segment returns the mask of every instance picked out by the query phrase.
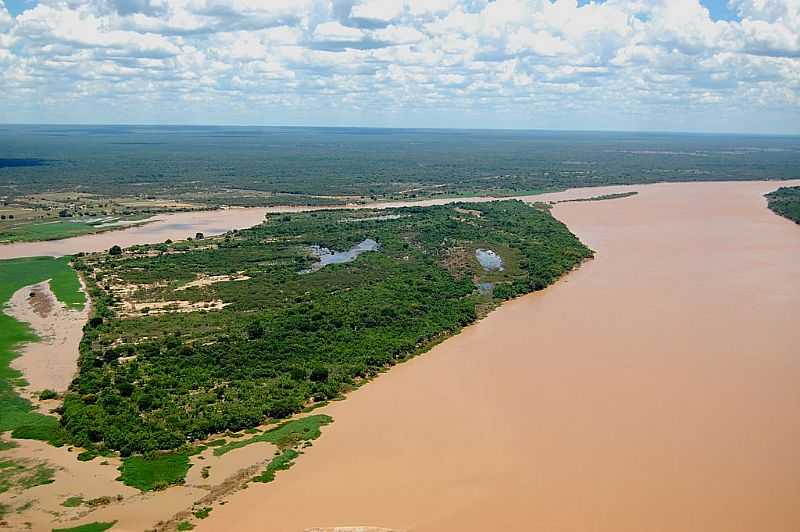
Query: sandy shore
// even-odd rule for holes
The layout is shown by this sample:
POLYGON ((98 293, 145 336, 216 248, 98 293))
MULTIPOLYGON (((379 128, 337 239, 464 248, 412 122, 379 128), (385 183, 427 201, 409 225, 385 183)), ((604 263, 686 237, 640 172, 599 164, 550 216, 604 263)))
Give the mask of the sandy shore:
MULTIPOLYGON (((70 309, 57 300, 50 289, 49 282, 23 287, 15 292, 4 310, 10 316, 29 325, 40 340, 23 344, 19 350, 19 356, 12 361, 11 366, 21 372, 29 385, 19 391, 37 405, 38 400, 35 396, 41 391, 47 389, 60 393, 66 391, 77 370, 78 347, 82 336, 82 328, 88 317, 89 307, 88 303, 82 310, 70 309)), ((48 403, 45 408, 55 406, 48 403)))

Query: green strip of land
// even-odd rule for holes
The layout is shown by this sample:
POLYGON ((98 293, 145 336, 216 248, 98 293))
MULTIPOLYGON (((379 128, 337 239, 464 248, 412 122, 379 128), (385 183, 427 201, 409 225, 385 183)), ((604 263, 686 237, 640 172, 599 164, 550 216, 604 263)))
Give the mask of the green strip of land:
POLYGON ((78 526, 70 528, 63 528, 53 529, 53 532, 103 532, 113 527, 116 523, 116 521, 111 522, 96 522, 78 526))
MULTIPOLYGON (((22 343, 36 340, 36 337, 27 325, 16 320, 4 313, 0 313, 0 432, 12 430, 12 437, 43 440, 55 445, 62 445, 67 439, 56 418, 34 412, 31 404, 14 392, 15 385, 23 384, 21 373, 10 366, 11 362, 17 355, 17 348, 22 343)), ((55 259, 44 257, 0 261, 0 306, 5 306, 15 292, 23 287, 50 279, 50 286, 57 299, 70 307, 79 308, 85 304, 85 295, 81 290, 77 274, 69 265, 68 259, 64 258, 55 259)))

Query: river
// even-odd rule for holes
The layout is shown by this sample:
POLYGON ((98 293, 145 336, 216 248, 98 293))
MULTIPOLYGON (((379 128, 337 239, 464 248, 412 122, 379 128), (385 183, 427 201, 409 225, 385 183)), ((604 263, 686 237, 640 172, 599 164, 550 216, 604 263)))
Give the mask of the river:
MULTIPOLYGON (((458 201, 484 202, 498 199, 490 197, 469 197, 465 198, 441 198, 413 201, 379 202, 355 205, 329 206, 283 206, 222 209, 159 214, 147 223, 132 227, 56 240, 0 244, 0 260, 24 257, 45 256, 63 256, 76 254, 80 252, 95 252, 106 251, 116 244, 124 248, 139 244, 155 244, 168 240, 183 240, 200 232, 207 236, 219 235, 231 230, 251 227, 262 222, 267 213, 287 213, 331 209, 395 208, 400 207, 441 205, 458 201)), ((517 200, 536 201, 543 197, 571 198, 592 196, 596 189, 577 188, 558 193, 541 196, 518 196, 517 200)), ((615 190, 621 190, 625 187, 611 187, 615 190)))
MULTIPOLYGON (((761 195, 778 187, 777 183, 664 184, 630 187, 641 194, 626 199, 556 205, 553 212, 598 253, 597 257, 549 289, 514 300, 426 354, 396 368, 324 410, 336 419, 319 440, 271 485, 250 485, 197 524, 198 531, 253 530, 298 531, 313 527, 369 526, 421 531, 676 532, 800 531, 800 348, 800 227, 769 212, 761 195)), ((615 186, 601 193, 625 190, 615 186)))

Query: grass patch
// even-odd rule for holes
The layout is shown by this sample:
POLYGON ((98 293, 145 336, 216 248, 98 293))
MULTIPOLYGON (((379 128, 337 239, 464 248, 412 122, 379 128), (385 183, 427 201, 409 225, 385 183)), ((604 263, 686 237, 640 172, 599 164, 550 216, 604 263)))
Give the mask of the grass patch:
POLYGON ((70 497, 63 502, 62 501, 62 506, 70 508, 74 508, 82 505, 84 501, 82 497, 78 496, 70 497))
POLYGON ((287 449, 282 452, 272 460, 264 471, 259 476, 252 478, 256 482, 267 483, 271 482, 275 479, 275 475, 277 471, 287 470, 294 465, 294 460, 301 454, 293 449, 287 449))
POLYGON ((176 529, 176 530, 181 531, 188 531, 194 529, 194 525, 191 523, 187 521, 182 521, 177 524, 176 529))
MULTIPOLYGON (((44 440, 58 447, 66 442, 66 435, 56 418, 35 412, 30 402, 20 397, 14 390, 14 386, 18 384, 22 376, 20 372, 10 367, 11 362, 17 355, 17 347, 24 342, 35 341, 36 337, 27 325, 12 318, 4 313, 0 313, 0 432, 11 430, 14 438, 44 440)), ((51 279, 50 286, 57 299, 72 308, 81 308, 86 303, 85 295, 80 289, 80 284, 76 273, 70 267, 66 258, 55 259, 44 257, 0 261, 0 306, 4 306, 10 299, 14 292, 25 286, 51 279)))
POLYGON ((332 417, 325 415, 314 415, 283 423, 274 428, 265 431, 261 434, 248 439, 228 443, 214 449, 214 455, 218 456, 253 443, 264 442, 275 444, 281 449, 293 446, 303 441, 308 441, 316 439, 321 435, 321 427, 332 422, 332 417))
MULTIPOLYGON (((52 221, 20 224, 0 232, 0 241, 6 242, 39 241, 55 240, 131 227, 140 224, 122 224, 115 226, 104 226, 100 223, 86 220, 54 220, 52 221)), ((109 218, 107 222, 116 222, 127 221, 131 222, 143 220, 151 215, 141 215, 122 218, 117 217, 109 218)))
POLYGON ((17 444, 13 441, 4 441, 0 440, 0 451, 8 450, 17 447, 17 444))
POLYGON ((70 528, 63 528, 53 529, 53 532, 103 532, 113 527, 116 524, 116 520, 112 522, 95 522, 70 528))
POLYGON ((194 451, 188 452, 178 452, 162 453, 144 456, 133 456, 124 459, 119 469, 121 473, 119 480, 128 485, 144 491, 148 491, 164 489, 170 486, 182 483, 190 467, 189 456, 196 453, 194 451))

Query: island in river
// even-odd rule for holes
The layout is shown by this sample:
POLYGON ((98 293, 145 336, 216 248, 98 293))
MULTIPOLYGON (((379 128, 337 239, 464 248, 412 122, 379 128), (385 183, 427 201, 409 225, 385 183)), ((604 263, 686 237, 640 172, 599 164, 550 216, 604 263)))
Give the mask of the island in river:
MULTIPOLYGON (((483 321, 435 348, 431 354, 394 369, 376 383, 353 392, 347 401, 322 407, 318 412, 336 417, 336 423, 325 429, 326 435, 311 448, 304 450, 305 455, 292 470, 282 473, 278 484, 261 487, 255 484, 231 497, 227 505, 211 504, 212 511, 205 520, 190 514, 187 518, 210 530, 252 528, 255 524, 268 522, 274 530, 301 530, 305 528, 369 524, 400 529, 471 529, 485 529, 490 524, 480 519, 489 518, 509 529, 527 530, 530 522, 553 524, 544 508, 552 501, 552 520, 561 515, 554 499, 530 483, 535 478, 541 478, 549 490, 571 480, 585 507, 583 518, 597 520, 596 511, 605 510, 610 530, 630 529, 604 498, 591 499, 592 489, 611 481, 610 477, 598 476, 596 483, 568 473, 573 469, 567 459, 580 458, 582 453, 605 452, 613 458, 629 447, 615 440, 621 447, 618 451, 602 445, 608 436, 604 428, 613 427, 624 436, 636 436, 633 420, 643 421, 641 409, 634 408, 635 400, 625 408, 622 398, 630 398, 633 391, 624 386, 614 395, 609 387, 620 384, 619 380, 588 380, 593 375, 605 377, 621 372, 639 370, 628 350, 636 346, 646 355, 640 364, 654 370, 658 360, 669 366, 669 360, 659 358, 661 350, 650 356, 647 342, 639 342, 635 333, 638 326, 651 335, 641 305, 622 306, 614 322, 619 326, 601 330, 600 324, 609 326, 609 319, 591 311, 592 305, 600 306, 604 298, 620 299, 620 294, 628 296, 627 302, 637 302, 637 298, 626 291, 633 288, 643 289, 640 281, 623 282, 623 275, 630 275, 633 268, 650 282, 672 278, 666 269, 647 269, 647 264, 661 253, 676 254, 670 266, 679 265, 678 273, 686 273, 684 261, 690 253, 677 253, 688 234, 677 231, 697 230, 690 217, 685 224, 666 232, 678 242, 665 246, 663 225, 656 224, 654 218, 672 212, 684 215, 704 202, 718 201, 728 206, 725 210, 714 210, 711 217, 744 216, 745 221, 774 230, 776 221, 792 226, 763 209, 763 200, 752 195, 765 188, 765 184, 741 184, 732 190, 696 189, 702 185, 676 185, 684 192, 667 194, 658 187, 637 187, 643 195, 612 202, 601 208, 599 203, 558 205, 554 210, 556 215, 575 225, 577 233, 599 252, 598 258, 561 283, 537 296, 528 296, 502 307, 483 321), (621 268, 616 259, 631 234, 643 240, 648 232, 652 232, 651 252, 612 277, 602 276, 590 285, 595 292, 578 292, 567 298, 566 306, 547 307, 532 316, 526 303, 522 314, 508 315, 510 311, 529 301, 550 301, 567 288, 586 278, 585 271, 597 272, 597 265, 610 256, 616 268, 621 268), (346 490, 339 489, 342 496, 361 497, 375 506, 355 508, 325 489, 327 481, 337 476, 349 479, 346 490), (580 357, 567 337, 592 332, 592 342, 599 342, 596 350, 582 343, 587 352, 580 357), (296 491, 304 484, 313 503, 302 512, 291 510, 278 511, 282 504, 289 509, 303 500, 296 491), (606 424, 592 424, 580 417, 581 407, 600 416, 606 424), (385 461, 384 450, 390 453, 409 470, 402 474, 385 461), (380 493, 385 493, 410 506, 389 508, 380 493), (387 410, 402 413, 382 423, 373 416, 384 416, 387 410), (361 422, 378 428, 367 432, 351 432, 361 422), (537 455, 546 456, 555 462, 549 469, 540 460, 530 460, 537 455), (418 509, 418 519, 402 518, 403 510, 418 509), (310 471, 319 476, 321 487, 302 476, 310 471), (584 221, 569 218, 569 213, 586 209, 584 221), (440 360, 427 374, 413 368, 429 368, 428 358, 440 360), (562 354, 555 366, 540 365, 552 358, 552 353, 562 354), (604 392, 616 398, 611 405, 597 398, 604 392), (356 468, 356 461, 375 468, 373 473, 356 468), (247 502, 251 495, 258 493, 260 507, 247 502), (400 378, 405 390, 414 389, 414 394, 403 393, 396 383, 400 378), (497 448, 502 448, 505 454, 488 461, 497 448), (327 493, 331 501, 317 500, 316 493, 327 493), (365 404, 364 394, 378 402, 371 406, 365 404), (625 342, 625 332, 630 334, 630 348, 625 342), (406 434, 425 434, 419 438, 408 438, 406 434), (409 493, 410 481, 419 493, 409 493), (615 418, 612 406, 623 411, 615 418), (403 428, 406 435, 398 437, 395 433, 403 428), (447 493, 446 497, 433 497, 433 493, 447 493), (543 373, 538 380, 533 379, 537 370, 543 373), (545 375, 562 377, 545 381, 545 375), (557 327, 551 321, 557 318, 561 325, 557 327), (370 452, 364 448, 368 445, 376 445, 370 452), (497 496, 488 496, 491 490, 497 490, 497 496), (513 493, 527 495, 524 501, 513 493), (423 466, 425 474, 414 474, 423 466), (547 317, 550 311, 556 311, 551 320, 547 317), (367 498, 365 490, 372 490, 372 496, 367 498), (629 319, 631 329, 622 326, 629 319), (561 415, 573 421, 565 424, 561 415), (471 463, 474 467, 464 468, 463 463, 471 463), (518 400, 518 405, 509 404, 509 400, 518 400), (461 473, 454 476, 455 470, 459 465, 461 473), (349 454, 336 454, 349 448, 349 454), (532 506, 529 500, 542 501, 532 506), (364 439, 363 445, 352 438, 364 439), (391 430, 385 423, 396 425, 391 430), (465 462, 466 452, 471 458, 465 462), (517 396, 524 392, 527 398, 517 396), (378 463, 383 455, 384 464, 378 463), (765 212, 757 214, 756 208, 765 212)), ((146 520, 134 504, 101 508, 85 518, 106 522, 118 520, 120 529, 144 529, 146 520)), ((161 515, 179 493, 185 495, 195 489, 199 480, 187 478, 187 486, 170 488, 149 507, 152 516, 161 515)), ((689 334, 694 330, 670 312, 666 314, 657 307, 644 306, 668 326, 672 324, 669 332, 689 334)), ((728 258, 734 266, 723 260, 711 260, 712 272, 728 272, 752 251, 745 239, 744 248, 728 258)), ((661 396, 664 386, 653 386, 653 390, 643 398, 672 407, 671 396, 661 396)), ((670 508, 679 508, 686 498, 673 501, 665 500, 660 510, 667 513, 670 508)), ((587 521, 571 521, 563 530, 583 530, 587 521)), ((659 458, 659 449, 645 446, 640 455, 659 458)), ((759 499, 738 513, 754 512, 764 507, 759 499)), ((673 429, 680 429, 682 420, 668 409, 663 413, 674 420, 673 429)), ((596 472, 616 473, 621 462, 612 460, 607 468, 596 472)), ((713 223, 708 226, 715 237, 728 235, 713 223)), ((797 302, 797 293, 787 293, 783 306, 797 302)), ((193 470, 202 478, 202 461, 193 460, 193 470)), ((697 251, 702 235, 696 235, 691 241, 691 251, 697 251)), ((660 472, 658 460, 643 463, 655 472, 660 472)), ((348 249, 346 243, 331 242, 331 249, 348 249)), ((659 410, 651 412, 655 428, 659 427, 659 410)), ((797 253, 783 241, 784 249, 772 253, 797 253)), ((640 436, 629 443, 656 444, 640 436)), ((783 331, 784 322, 774 323, 772 333, 783 331)), ((691 305, 690 293, 674 290, 691 305)), ((724 382, 713 389, 720 393, 728 389, 724 382)), ((683 360, 694 353, 687 349, 677 360, 683 360)), ((245 451, 266 443, 253 444, 234 452, 245 451)), ((661 303, 670 309, 674 297, 661 303)), ((685 350, 689 344, 676 340, 678 346, 685 350)), ((592 463, 584 460, 577 463, 590 468, 592 463)), ((636 498, 629 498, 627 502, 637 507, 636 498)), ((688 417, 689 426, 694 427, 693 416, 688 417)), ((629 522, 637 524, 635 511, 629 522)), ((778 501, 769 508, 783 508, 778 501)), ((790 238, 791 233, 784 233, 781 238, 790 238)), ((371 255, 367 252, 355 263, 371 255)), ((701 356, 699 362, 712 363, 701 356)), ((727 290, 732 287, 718 280, 727 290)), ((711 526, 705 530, 725 529, 711 526)), ((792 514, 783 513, 791 522, 792 514)), ((745 453, 744 458, 754 459, 750 454, 745 453)), ((730 422, 742 421, 734 416, 730 422)), ((711 257, 717 257, 712 246, 711 257)), ((731 362, 741 362, 737 356, 731 362)), ((685 452, 699 450, 690 447, 685 452)), ((458 216, 472 216, 461 212, 458 216)), ((231 280, 229 284, 244 282, 231 280)), ((237 270, 228 275, 239 275, 237 270)))

